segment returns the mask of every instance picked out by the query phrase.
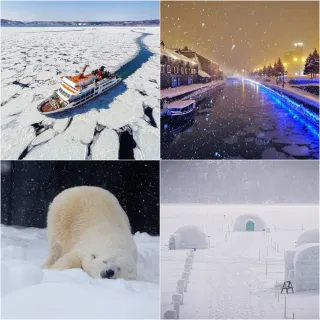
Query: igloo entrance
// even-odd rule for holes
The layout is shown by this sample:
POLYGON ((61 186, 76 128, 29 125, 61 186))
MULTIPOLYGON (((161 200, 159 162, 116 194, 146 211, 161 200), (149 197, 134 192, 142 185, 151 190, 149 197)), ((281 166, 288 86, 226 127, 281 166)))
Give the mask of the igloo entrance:
POLYGON ((246 231, 254 231, 255 229, 255 224, 252 220, 248 220, 250 221, 247 221, 246 226, 246 231))

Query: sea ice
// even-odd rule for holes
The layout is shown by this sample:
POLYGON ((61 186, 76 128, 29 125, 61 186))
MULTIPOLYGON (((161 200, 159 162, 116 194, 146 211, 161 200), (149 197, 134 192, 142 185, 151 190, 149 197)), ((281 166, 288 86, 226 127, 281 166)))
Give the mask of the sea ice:
POLYGON ((291 145, 283 148, 284 152, 285 152, 293 156, 302 156, 306 157, 310 155, 310 152, 308 147, 306 146, 301 146, 291 145))
MULTIPOLYGON (((1 101, 2 105, 2 159, 14 160, 19 158, 32 159, 58 160, 67 159, 77 160, 86 159, 87 145, 94 139, 94 131, 98 123, 112 130, 118 130, 123 127, 131 126, 138 120, 144 117, 144 103, 153 109, 153 116, 158 129, 160 108, 159 97, 159 28, 150 27, 140 28, 119 27, 41 28, 8 28, 2 30, 2 91, 1 101), (136 41, 143 33, 147 34, 143 40, 144 44, 154 55, 138 69, 112 90, 74 111, 60 115, 48 117, 40 114, 37 110, 37 105, 59 87, 60 75, 72 75, 82 70, 84 64, 89 64, 89 71, 104 65, 108 71, 114 72, 137 55, 139 47, 136 41), (54 138, 51 130, 35 139, 33 124, 48 126, 57 133, 54 138), (25 148, 36 142, 38 148, 30 148, 25 152, 25 148), (21 87, 24 83, 28 87, 21 87), (18 84, 13 84, 16 79, 18 84)), ((150 127, 153 134, 147 139, 141 139, 139 143, 141 148, 150 152, 139 154, 142 158, 146 155, 150 159, 158 159, 160 134, 159 129, 154 130, 150 123, 140 129, 142 135, 147 135, 150 127)), ((98 136, 90 159, 95 160, 95 154, 100 160, 103 154, 108 157, 108 152, 98 152, 97 148, 105 145, 98 142, 98 136)), ((110 155, 114 159, 115 154, 119 154, 120 142, 113 139, 115 151, 110 155)))

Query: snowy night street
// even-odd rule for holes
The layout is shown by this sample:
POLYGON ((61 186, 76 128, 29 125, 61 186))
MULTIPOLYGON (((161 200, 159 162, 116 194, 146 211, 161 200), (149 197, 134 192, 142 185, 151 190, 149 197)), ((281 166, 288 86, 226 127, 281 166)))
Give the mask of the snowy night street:
POLYGON ((178 123, 172 123, 165 118, 162 122, 162 140, 161 151, 163 159, 262 159, 317 159, 319 146, 318 128, 312 125, 287 105, 263 88, 250 82, 239 79, 237 80, 227 80, 224 86, 207 98, 197 103, 197 109, 194 117, 184 124, 178 123))

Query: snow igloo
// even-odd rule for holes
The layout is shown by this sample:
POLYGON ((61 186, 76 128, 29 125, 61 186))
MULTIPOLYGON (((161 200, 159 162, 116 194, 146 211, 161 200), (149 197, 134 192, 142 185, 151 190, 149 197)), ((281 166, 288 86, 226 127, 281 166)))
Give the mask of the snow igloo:
POLYGON ((250 214, 245 214, 237 217, 234 223, 233 231, 264 231, 265 229, 265 222, 258 215, 250 214))
POLYGON ((298 247, 305 244, 312 243, 319 243, 319 230, 317 229, 311 229, 303 232, 299 237, 296 243, 296 247, 298 247))
POLYGON ((299 237, 296 243, 296 249, 285 251, 285 281, 291 281, 295 291, 315 290, 319 289, 319 229, 311 229, 303 232, 299 237))
POLYGON ((296 292, 300 291, 315 290, 319 290, 319 243, 309 243, 300 246, 296 248, 293 259, 292 268, 288 273, 288 278, 291 282, 295 291, 296 292))
POLYGON ((184 249, 206 249, 208 246, 207 241, 207 237, 204 233, 199 227, 193 226, 183 226, 176 230, 174 234, 170 236, 169 241, 169 250, 184 249))

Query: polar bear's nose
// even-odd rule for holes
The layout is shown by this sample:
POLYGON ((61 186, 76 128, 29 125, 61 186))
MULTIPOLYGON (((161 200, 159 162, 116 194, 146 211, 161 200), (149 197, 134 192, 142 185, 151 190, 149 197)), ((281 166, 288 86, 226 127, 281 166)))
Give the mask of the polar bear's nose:
POLYGON ((101 273, 101 277, 104 278, 110 279, 110 278, 114 276, 114 271, 110 269, 109 270, 103 271, 101 273))

